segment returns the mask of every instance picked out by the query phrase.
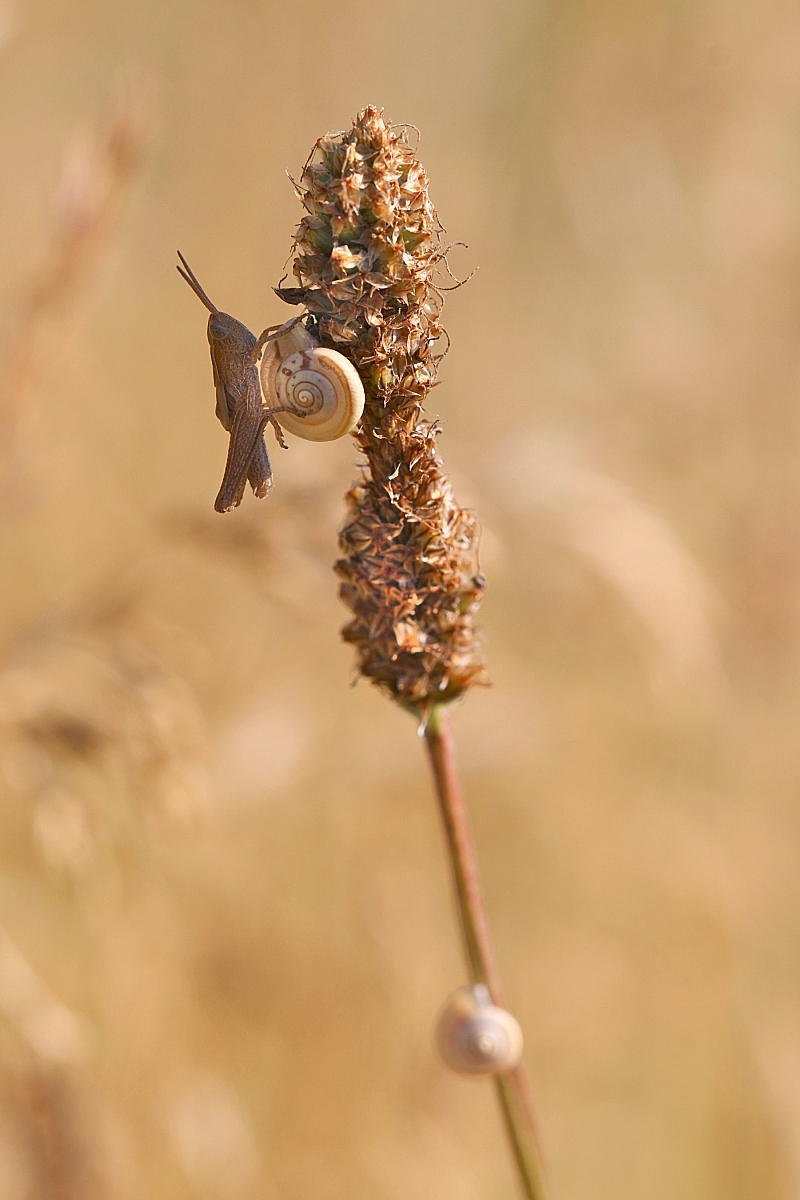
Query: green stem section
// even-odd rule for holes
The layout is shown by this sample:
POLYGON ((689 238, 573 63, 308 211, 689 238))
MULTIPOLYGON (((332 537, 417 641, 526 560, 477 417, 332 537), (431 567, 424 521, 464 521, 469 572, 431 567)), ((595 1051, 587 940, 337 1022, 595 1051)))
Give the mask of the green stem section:
MULTIPOLYGON (((454 743, 449 725, 441 706, 434 706, 425 726, 425 738, 444 827, 454 883, 457 908, 472 982, 485 984, 494 1004, 504 1008, 503 990, 497 967, 482 894, 477 858, 457 769, 454 743)), ((524 1068, 521 1064, 512 1071, 495 1075, 494 1079, 506 1131, 525 1197, 529 1200, 547 1200, 547 1192, 530 1090, 524 1068)))

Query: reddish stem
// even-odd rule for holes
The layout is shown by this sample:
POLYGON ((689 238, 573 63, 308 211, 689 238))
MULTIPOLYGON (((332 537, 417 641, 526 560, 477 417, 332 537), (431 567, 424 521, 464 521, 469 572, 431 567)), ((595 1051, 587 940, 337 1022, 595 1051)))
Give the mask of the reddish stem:
MULTIPOLYGON (((454 883, 456 900, 467 960, 473 983, 485 983, 494 1004, 504 1007, 503 991, 490 934, 481 886, 477 857, 458 775, 454 743, 449 724, 441 708, 435 706, 425 725, 425 738, 444 827, 454 883)), ((524 1068, 521 1064, 512 1071, 494 1076, 507 1134, 527 1200, 547 1200, 541 1154, 530 1089, 524 1068)))

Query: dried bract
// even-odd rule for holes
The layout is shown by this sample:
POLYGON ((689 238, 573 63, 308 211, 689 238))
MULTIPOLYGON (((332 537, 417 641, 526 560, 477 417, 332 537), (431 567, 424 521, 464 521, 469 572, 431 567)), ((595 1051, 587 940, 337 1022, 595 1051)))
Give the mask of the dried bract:
POLYGON ((357 648, 359 671, 402 702, 423 710, 435 701, 452 699, 470 685, 487 681, 473 622, 484 583, 477 571, 478 524, 474 514, 458 506, 435 449, 439 426, 425 415, 422 402, 436 381, 442 297, 434 276, 444 255, 438 218, 428 195, 428 179, 402 128, 392 128, 378 108, 366 107, 346 133, 329 133, 318 141, 296 188, 306 210, 295 237, 294 272, 299 286, 277 290, 287 302, 307 305, 323 342, 345 353, 360 371, 367 397, 362 423, 354 435, 366 459, 365 471, 348 494, 349 512, 339 540, 343 556, 337 563, 342 598, 354 614, 342 635, 357 648))

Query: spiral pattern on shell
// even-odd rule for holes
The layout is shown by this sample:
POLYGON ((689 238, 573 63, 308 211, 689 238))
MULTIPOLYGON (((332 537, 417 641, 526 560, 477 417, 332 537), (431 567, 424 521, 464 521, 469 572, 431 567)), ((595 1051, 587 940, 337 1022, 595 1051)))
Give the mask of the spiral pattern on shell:
POLYGON ((299 437, 314 441, 334 440, 352 431, 361 417, 364 405, 364 388, 356 369, 342 354, 331 349, 309 344, 310 336, 306 330, 299 331, 295 337, 290 333, 269 344, 262 360, 261 371, 262 387, 269 406, 287 406, 297 411, 277 414, 276 418, 283 429, 299 437), (302 347, 286 354, 299 341, 302 347))
POLYGON ((491 1074, 511 1070, 519 1064, 523 1048, 523 1035, 518 1022, 509 1012, 492 1004, 487 988, 482 984, 459 988, 447 1001, 437 1022, 436 1039, 438 1048, 445 1063, 460 1074, 491 1074))

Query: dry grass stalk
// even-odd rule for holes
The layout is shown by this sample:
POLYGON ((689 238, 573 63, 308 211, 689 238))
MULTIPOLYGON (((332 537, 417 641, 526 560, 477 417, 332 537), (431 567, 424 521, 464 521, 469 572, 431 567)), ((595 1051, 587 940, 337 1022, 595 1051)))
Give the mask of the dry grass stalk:
POLYGON ((348 132, 321 137, 297 189, 306 210, 295 239, 294 271, 300 287, 278 290, 289 302, 305 304, 317 323, 322 343, 347 353, 361 373, 366 393, 365 416, 355 437, 369 468, 348 494, 349 515, 339 538, 343 556, 337 564, 341 597, 354 614, 343 635, 357 649, 359 671, 403 703, 426 710, 433 702, 452 699, 474 684, 487 681, 474 623, 484 581, 477 571, 478 526, 474 514, 458 506, 435 449, 439 426, 423 413, 423 401, 436 381, 441 299, 434 277, 445 256, 438 217, 428 195, 427 177, 402 128, 392 128, 378 109, 367 107, 348 132))
POLYGON ((0 424, 3 430, 0 472, 4 512, 14 512, 26 507, 39 478, 30 478, 30 462, 38 463, 38 471, 43 475, 40 429, 42 418, 34 402, 46 369, 64 338, 70 305, 77 299, 95 262, 115 231, 133 179, 148 143, 151 124, 150 101, 143 91, 130 88, 120 93, 111 111, 88 136, 76 139, 66 154, 55 200, 54 224, 49 249, 20 306, 14 332, 0 368, 0 424))
POLYGON ((12 1147, 18 1159, 13 1194, 34 1197, 43 1200, 100 1200, 109 1194, 89 1150, 85 1126, 86 1098, 67 1072, 36 1060, 34 1056, 21 1056, 16 1070, 8 1073, 3 1084, 3 1097, 13 1114, 12 1147))
MULTIPOLYGON (((206 811, 207 781, 203 755, 206 733, 194 693, 132 630, 136 622, 136 598, 128 594, 113 594, 95 582, 95 592, 71 610, 56 614, 17 640, 0 665, 0 764, 8 784, 33 807, 35 839, 48 866, 78 877, 102 871, 106 829, 113 818, 135 839, 143 834, 142 816, 161 825, 191 825, 206 811), (141 796, 141 805, 129 812, 127 803, 114 806, 115 782, 123 793, 141 796)), ((2 993, 3 943, 0 935, 0 1012, 3 1007, 2 993)))
MULTIPOLYGON (((366 405, 356 440, 366 459, 366 472, 348 494, 349 512, 339 540, 343 555, 337 564, 342 598, 355 615, 342 634, 357 650, 359 671, 401 704, 424 715, 427 746, 445 829, 468 964, 473 982, 487 984, 494 1002, 502 1006, 502 991, 488 929, 475 852, 457 776, 453 741, 441 706, 487 678, 474 621, 484 583, 477 569, 478 524, 474 514, 458 507, 436 451, 437 424, 424 415, 423 402, 436 380, 442 296, 434 278, 445 257, 438 218, 429 197, 427 177, 402 128, 393 128, 375 107, 366 107, 345 133, 331 133, 318 140, 296 189, 306 210, 295 238, 294 272, 300 287, 277 290, 289 302, 306 304, 323 342, 345 352, 358 368, 365 385, 366 405)), ((503 1117, 524 1193, 529 1200, 543 1200, 545 1189, 531 1104, 523 1069, 495 1075, 503 1117)))
POLYGON ((0 1080, 0 1119, 8 1121, 0 1162, 0 1193, 10 1186, 11 1194, 67 1200, 92 1200, 106 1194, 97 1171, 87 1122, 89 1097, 78 1070, 90 1046, 88 1023, 65 1006, 41 979, 4 929, 0 929, 0 1013, 3 1019, 2 1044, 3 1071, 0 1080))

